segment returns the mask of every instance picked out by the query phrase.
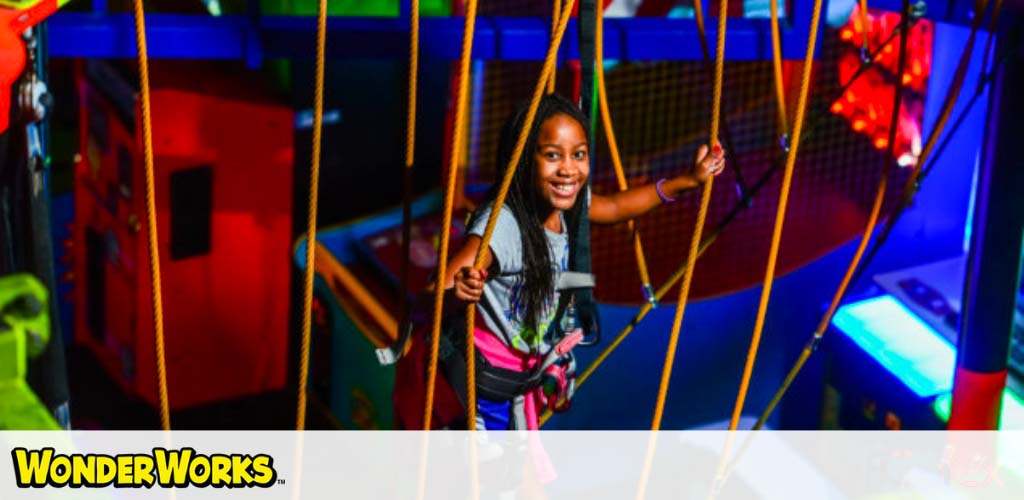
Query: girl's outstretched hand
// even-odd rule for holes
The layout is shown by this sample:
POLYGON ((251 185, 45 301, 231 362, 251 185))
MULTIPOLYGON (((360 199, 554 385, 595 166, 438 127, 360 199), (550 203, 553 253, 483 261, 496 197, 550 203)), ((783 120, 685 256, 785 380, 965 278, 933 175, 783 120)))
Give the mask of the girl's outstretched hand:
POLYGON ((454 277, 454 293, 456 298, 464 302, 475 303, 481 299, 484 284, 487 277, 487 270, 474 270, 471 266, 461 267, 454 277))
POLYGON ((704 145, 698 148, 693 175, 696 180, 700 183, 704 183, 710 177, 719 175, 724 170, 725 162, 725 153, 721 146, 716 145, 709 150, 708 146, 704 145))

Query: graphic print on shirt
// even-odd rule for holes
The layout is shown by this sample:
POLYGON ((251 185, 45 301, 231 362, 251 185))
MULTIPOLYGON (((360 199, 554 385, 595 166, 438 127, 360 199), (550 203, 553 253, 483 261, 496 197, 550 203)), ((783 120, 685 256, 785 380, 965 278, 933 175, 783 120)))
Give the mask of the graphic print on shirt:
MULTIPOLYGON (((554 304, 558 295, 556 290, 555 295, 546 300, 543 307, 542 316, 538 322, 538 331, 528 326, 524 320, 526 309, 524 293, 525 279, 521 273, 516 278, 514 283, 510 288, 509 297, 510 301, 509 306, 504 312, 506 320, 511 324, 518 327, 518 333, 510 339, 513 346, 521 350, 532 352, 538 351, 542 340, 547 334, 550 324, 554 319, 556 311, 554 304)), ((557 277, 560 272, 567 271, 568 247, 568 242, 565 242, 563 253, 559 263, 553 265, 553 275, 557 277)))

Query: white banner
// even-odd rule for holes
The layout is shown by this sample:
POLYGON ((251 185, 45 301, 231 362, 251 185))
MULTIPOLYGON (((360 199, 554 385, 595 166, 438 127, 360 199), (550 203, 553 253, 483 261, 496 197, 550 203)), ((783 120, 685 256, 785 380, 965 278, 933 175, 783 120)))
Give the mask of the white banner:
POLYGON ((1024 432, 726 432, 722 431, 644 432, 432 432, 1 432, 0 499, 243 498, 272 499, 319 498, 344 499, 570 498, 777 499, 934 499, 1024 498, 1024 432))

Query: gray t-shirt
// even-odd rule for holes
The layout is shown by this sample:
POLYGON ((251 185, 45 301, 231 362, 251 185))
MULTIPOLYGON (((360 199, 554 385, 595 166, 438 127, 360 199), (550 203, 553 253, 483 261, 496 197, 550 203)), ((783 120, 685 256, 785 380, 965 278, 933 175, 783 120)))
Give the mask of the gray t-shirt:
MULTIPOLYGON (((509 209, 503 206, 499 214, 489 247, 497 263, 498 275, 490 275, 484 287, 483 296, 478 305, 478 311, 488 328, 512 348, 528 354, 544 354, 550 349, 549 326, 556 312, 558 301, 557 289, 536 323, 541 332, 535 332, 524 324, 523 317, 527 305, 521 300, 525 282, 524 265, 533 264, 523 262, 521 236, 515 217, 509 209)), ((567 270, 569 247, 565 221, 563 216, 561 234, 545 229, 551 255, 554 283, 558 282, 561 272, 567 270)), ((479 215, 466 233, 482 237, 491 211, 490 207, 481 207, 479 215)))

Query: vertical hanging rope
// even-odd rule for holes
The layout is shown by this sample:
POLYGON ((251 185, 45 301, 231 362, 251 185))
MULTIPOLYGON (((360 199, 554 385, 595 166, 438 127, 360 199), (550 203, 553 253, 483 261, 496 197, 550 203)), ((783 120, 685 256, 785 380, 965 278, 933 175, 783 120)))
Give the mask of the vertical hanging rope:
MULTIPOLYGON (((418 84, 419 4, 419 0, 411 0, 410 25, 410 53, 408 83, 408 98, 407 121, 406 150, 403 175, 402 216, 402 260, 401 264, 399 305, 400 307, 399 328, 406 328, 410 320, 409 285, 411 230, 411 209, 413 193, 413 167, 415 160, 415 148, 418 84)), ((406 346, 397 347, 404 352, 406 346)))
MULTIPOLYGON (((709 50, 703 12, 702 0, 694 0, 693 4, 695 21, 698 29, 698 37, 705 67, 709 77, 710 84, 713 84, 714 78, 714 68, 709 50)), ((735 178, 735 186, 738 197, 749 202, 750 198, 746 196, 748 188, 744 180, 744 174, 738 162, 732 160, 732 166, 735 178)), ((721 141, 725 146, 727 154, 735 150, 733 146, 732 138, 727 120, 722 120, 721 129, 721 141)), ((727 156, 725 160, 727 164, 731 161, 727 156)))
POLYGON ((300 351, 300 367, 298 393, 298 404, 296 420, 296 430, 305 430, 307 398, 306 392, 308 381, 311 324, 311 312, 314 276, 314 255, 316 243, 320 159, 321 154, 324 83, 326 28, 327 0, 319 0, 317 23, 314 107, 313 138, 307 222, 306 256, 304 282, 302 332, 300 351))
MULTIPOLYGON (((423 429, 427 430, 431 429, 432 412, 436 379, 443 305, 449 248, 451 224, 462 139, 464 134, 470 66, 477 9, 477 0, 466 0, 466 7, 462 50, 459 67, 454 130, 447 174, 447 183, 445 193, 445 203, 441 229, 437 275, 435 284, 430 357, 428 367, 423 429)), ((467 358, 467 367, 473 367, 472 358, 467 358)), ((470 423, 472 430, 472 419, 470 423)))
MULTIPOLYGON (((560 17, 562 0, 552 0, 553 5, 552 24, 551 32, 553 37, 558 27, 560 17)), ((557 71, 552 71, 549 78, 547 88, 547 93, 554 93, 557 75, 557 71)))
POLYGON ((778 0, 770 0, 771 28, 771 32, 773 56, 774 83, 775 87, 778 112, 779 125, 779 132, 783 139, 783 148, 787 147, 788 140, 786 138, 789 131, 787 116, 787 102, 785 92, 782 68, 781 38, 779 29, 778 0))
POLYGON ((916 191, 918 178, 923 164, 934 148, 951 114, 963 85, 978 30, 989 0, 975 0, 975 6, 971 29, 964 54, 959 62, 939 117, 926 142, 905 186, 904 193, 904 200, 909 200, 916 191))
MULTIPOLYGON (((874 231, 872 223, 878 221, 873 209, 874 222, 869 218, 869 225, 866 230, 846 272, 833 297, 829 307, 819 322, 812 338, 805 347, 798 359, 787 375, 782 384, 759 418, 755 428, 761 427, 781 400, 824 335, 849 285, 874 231)), ((920 169, 945 125, 956 101, 965 78, 976 34, 988 0, 976 0, 971 30, 963 53, 954 74, 953 81, 947 93, 940 116, 933 129, 918 161, 908 178, 901 203, 905 205, 916 190, 920 169)), ((891 230, 892 218, 881 231, 883 236, 891 230)), ((901 34, 901 51, 907 37, 901 34)), ((879 198, 880 194, 876 194, 876 205, 880 204, 879 198)), ((894 147, 894 140, 891 136, 889 145, 894 147)), ((909 34, 907 26, 902 33, 909 34)), ((882 182, 886 182, 887 176, 883 176, 882 182)), ((902 85, 902 76, 898 82, 902 85)))
POLYGON ((850 281, 850 277, 860 260, 866 247, 870 240, 880 214, 893 164, 899 121, 899 112, 902 102, 902 96, 905 86, 902 76, 906 67, 906 56, 909 34, 910 0, 903 0, 903 4, 901 24, 901 36, 898 63, 898 77, 894 95, 893 113, 891 117, 886 159, 866 228, 845 275, 836 292, 828 310, 819 324, 815 334, 820 337, 830 321, 850 281))
POLYGON ((408 99, 405 167, 408 169, 413 167, 415 156, 416 119, 417 113, 418 57, 419 29, 419 0, 411 0, 410 25, 410 51, 408 83, 408 99))
MULTIPOLYGON (((741 200, 737 202, 726 216, 719 222, 714 231, 707 235, 698 250, 698 259, 714 243, 724 230, 746 207, 749 201, 765 186, 776 170, 784 166, 776 163, 767 172, 763 173, 741 200)), ((629 322, 594 360, 578 378, 576 385, 577 392, 596 370, 625 339, 652 309, 650 304, 644 304, 629 322)), ((662 299, 674 285, 681 280, 685 272, 685 262, 662 284, 655 294, 657 300, 662 299)), ((870 65, 862 65, 839 90, 836 94, 840 96, 862 76, 870 65)), ((892 35, 875 49, 872 58, 878 54, 894 40, 899 31, 894 31, 892 35)), ((548 410, 539 418, 542 426, 552 415, 548 410)), ((805 137, 809 134, 808 130, 813 130, 816 122, 804 128, 805 137)))
POLYGON ((151 287, 155 340, 155 353, 157 370, 161 427, 165 431, 170 429, 169 401, 166 372, 165 347, 163 324, 162 291, 159 252, 159 243, 155 201, 154 161, 152 147, 152 123, 148 58, 143 4, 142 0, 134 0, 134 22, 137 45, 141 95, 143 146, 147 218, 147 229, 151 282, 151 287))
MULTIPOLYGON (((991 14, 985 48, 982 60, 982 68, 981 75, 985 75, 991 49, 993 45, 995 33, 998 28, 998 23, 1002 5, 1002 0, 994 0, 993 9, 991 14)), ((983 78, 979 78, 978 86, 979 88, 984 85, 983 78)))
MULTIPOLYGON (((949 143, 951 134, 944 137, 941 144, 930 150, 927 156, 920 156, 912 172, 913 185, 908 183, 904 187, 903 197, 887 220, 878 236, 867 251, 850 279, 851 284, 857 282, 869 263, 873 261, 877 253, 887 240, 891 232, 904 212, 910 205, 919 188, 920 184, 934 165, 934 158, 940 155, 949 143)), ((989 74, 986 69, 1001 6, 1001 0, 996 0, 990 21, 989 28, 990 32, 987 40, 983 62, 974 93, 967 106, 968 110, 980 96, 988 82, 989 74)), ((955 132, 966 117, 966 109, 961 111, 952 128, 955 132)), ((968 57, 971 51, 965 50, 959 64, 963 64, 964 57, 968 57)), ((955 89, 951 86, 946 93, 948 97, 955 89)), ((958 66, 958 71, 961 67, 966 72, 966 67, 958 66)), ((937 131, 933 127, 932 134, 937 131)))
MULTIPOLYGON (((901 204, 907 206, 917 190, 921 168, 930 155, 949 118, 964 83, 977 33, 987 4, 987 0, 976 0, 971 30, 962 55, 955 71, 953 80, 946 95, 940 115, 930 134, 923 148, 916 164, 913 168, 905 184, 901 204)), ((851 280, 854 270, 849 268, 832 299, 828 309, 821 319, 815 331, 816 336, 821 336, 828 326, 851 280)), ((859 249, 855 255, 854 264, 860 261, 863 250, 859 249)), ((888 222, 884 232, 890 230, 888 222)))
POLYGON ((868 4, 867 0, 859 0, 859 17, 862 30, 862 35, 861 58, 866 58, 869 52, 869 27, 868 4))
POLYGON ((797 106, 791 146, 788 152, 772 239, 760 301, 759 308, 740 386, 730 422, 730 430, 736 430, 745 400, 763 329, 773 282, 778 254, 796 157, 799 148, 807 102, 809 96, 811 79, 820 16, 823 0, 815 0, 811 19, 811 23, 797 106))
MULTIPOLYGON (((496 197, 473 265, 473 269, 481 269, 500 212, 524 149, 527 137, 534 121, 539 103, 544 93, 549 76, 554 69, 559 47, 576 0, 568 0, 562 11, 560 21, 546 56, 541 74, 534 91, 530 105, 503 180, 496 197)), ((466 343, 467 377, 467 411, 470 430, 475 430, 476 410, 475 369, 475 343, 473 334, 475 323, 475 305, 471 305, 467 308, 466 321, 467 338, 466 343)))
MULTIPOLYGON (((406 322, 412 322, 409 301, 409 277, 411 230, 411 208, 413 192, 413 166, 415 159, 416 118, 417 110, 418 82, 419 6, 419 0, 411 0, 410 25, 410 56, 408 82, 408 96, 406 154, 403 172, 403 213, 401 294, 402 322, 400 328, 406 328, 406 322)), ((423 433, 421 444, 421 453, 417 477, 417 500, 425 499, 426 478, 429 454, 430 433, 423 433)), ((429 430, 429 425, 423 430, 429 430)))
POLYGON ((702 0, 694 0, 693 3, 695 22, 698 30, 700 46, 706 63, 710 62, 710 50, 707 43, 707 39, 703 9, 702 0))
MULTIPOLYGON (((620 191, 628 190, 628 185, 625 175, 613 128, 607 96, 607 91, 603 63, 603 8, 598 6, 596 15, 595 38, 596 59, 595 70, 598 88, 598 99, 602 123, 604 128, 611 158, 620 191)), ((653 291, 643 248, 641 236, 635 220, 631 219, 628 223, 628 228, 632 234, 634 251, 645 300, 653 306, 657 304, 653 291)))
MULTIPOLYGON (((678 301, 665 359, 651 427, 651 430, 659 430, 661 423, 682 322, 687 304, 694 267, 699 251, 699 247, 710 201, 713 185, 713 177, 709 177, 703 188, 701 202, 691 240, 678 301)), ((722 82, 724 59, 726 24, 728 16, 728 0, 720 0, 713 88, 712 114, 709 141, 712 146, 717 145, 720 121, 722 82)))

